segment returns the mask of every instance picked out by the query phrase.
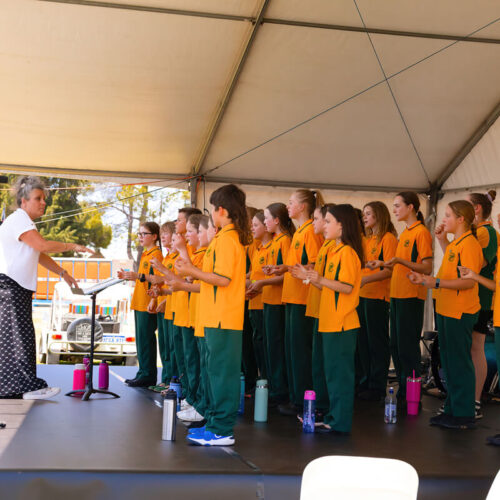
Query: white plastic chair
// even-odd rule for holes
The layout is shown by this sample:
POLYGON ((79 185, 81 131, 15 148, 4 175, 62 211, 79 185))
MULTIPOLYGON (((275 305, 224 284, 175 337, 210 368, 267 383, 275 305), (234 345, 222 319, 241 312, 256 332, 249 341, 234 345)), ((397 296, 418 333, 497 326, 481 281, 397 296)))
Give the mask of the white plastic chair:
POLYGON ((409 464, 401 460, 378 458, 342 456, 326 456, 314 460, 307 465, 303 473, 301 488, 300 500, 325 500, 329 499, 342 500, 415 500, 417 496, 419 479, 416 470, 409 464))
POLYGON ((500 470, 499 470, 491 486, 487 496, 486 500, 500 500, 500 470))

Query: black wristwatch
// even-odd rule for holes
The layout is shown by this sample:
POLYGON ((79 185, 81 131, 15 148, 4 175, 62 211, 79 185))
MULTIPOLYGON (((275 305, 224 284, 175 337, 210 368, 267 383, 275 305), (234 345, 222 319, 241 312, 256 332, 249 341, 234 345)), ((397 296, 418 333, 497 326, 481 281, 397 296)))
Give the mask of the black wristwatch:
POLYGON ((146 280, 145 274, 143 273, 142 272, 139 276, 139 281, 141 282, 145 282, 146 280))

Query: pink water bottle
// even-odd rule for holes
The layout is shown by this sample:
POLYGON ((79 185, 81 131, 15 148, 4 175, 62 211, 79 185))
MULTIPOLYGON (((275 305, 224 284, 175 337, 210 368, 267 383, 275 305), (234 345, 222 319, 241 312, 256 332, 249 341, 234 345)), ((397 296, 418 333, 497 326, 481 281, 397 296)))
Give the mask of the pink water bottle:
POLYGON ((102 361, 99 366, 98 384, 98 388, 101 389, 108 389, 109 385, 109 366, 107 362, 106 361, 102 361))
POLYGON ((406 392, 407 406, 407 411, 408 415, 418 415, 419 409, 421 390, 421 377, 415 377, 415 371, 413 371, 413 376, 407 378, 406 392))
POLYGON ((73 376, 73 391, 84 391, 86 384, 86 368, 84 364, 76 364, 74 369, 73 376))
POLYGON ((88 387, 90 379, 90 358, 87 356, 86 355, 83 359, 83 363, 85 367, 85 387, 88 387))

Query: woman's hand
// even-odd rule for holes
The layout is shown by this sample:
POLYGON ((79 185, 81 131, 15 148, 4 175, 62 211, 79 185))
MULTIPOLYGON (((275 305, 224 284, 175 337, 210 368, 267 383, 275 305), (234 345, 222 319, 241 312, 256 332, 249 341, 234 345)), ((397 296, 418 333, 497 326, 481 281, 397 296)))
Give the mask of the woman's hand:
POLYGON ((264 274, 269 276, 269 275, 273 274, 272 271, 272 270, 274 266, 270 265, 264 265, 266 266, 262 266, 262 270, 264 274))
POLYGON ((384 267, 388 269, 393 269, 395 265, 400 263, 400 259, 397 257, 393 257, 393 258, 387 261, 383 262, 382 267, 384 267))
POLYGON ((470 269, 466 267, 462 266, 458 266, 458 267, 460 274, 460 278, 463 279, 468 279, 477 280, 478 274, 470 269))
POLYGON ((123 269, 119 269, 117 273, 117 277, 121 279, 132 281, 136 280, 139 277, 138 273, 131 271, 127 271, 123 269))
POLYGON ((95 255, 96 253, 95 251, 86 247, 85 246, 74 243, 75 244, 69 244, 74 246, 73 247, 72 250, 79 253, 88 253, 92 255, 95 255))
POLYGON ((249 284, 246 291, 247 293, 251 293, 255 295, 256 295, 261 292, 263 287, 263 283, 262 280, 257 280, 249 284))
POLYGON ((148 313, 152 313, 156 312, 156 305, 157 307, 156 299, 151 299, 149 303, 148 302, 147 311, 148 313))
POLYGON ((319 273, 316 271, 312 270, 308 270, 306 273, 305 277, 305 281, 312 282, 310 283, 320 284, 321 277, 319 273))
POLYGON ((165 277, 164 276, 152 275, 148 275, 147 280, 154 285, 158 285, 163 283, 165 281, 165 277))
POLYGON ((293 277, 301 280, 305 280, 307 279, 307 275, 308 269, 304 266, 300 264, 295 264, 294 266, 290 268, 290 272, 293 277))
POLYGON ((161 295, 160 291, 160 287, 157 285, 153 285, 148 291, 147 289, 147 294, 151 297, 155 298, 161 295))
POLYGON ((289 271, 289 269, 287 265, 281 264, 283 265, 269 266, 271 267, 271 271, 270 274, 274 274, 276 276, 280 276, 284 274, 289 271))
POLYGON ((365 263, 365 267, 371 270, 375 270, 379 268, 384 267, 384 261, 378 260, 370 260, 365 263))
POLYGON ((436 282, 436 278, 430 276, 415 272, 410 272, 407 276, 411 283, 415 285, 421 285, 429 289, 431 288, 435 288, 436 282))
POLYGON ((74 287, 79 288, 78 282, 66 271, 64 270, 62 275, 61 276, 64 280, 70 287, 74 287))

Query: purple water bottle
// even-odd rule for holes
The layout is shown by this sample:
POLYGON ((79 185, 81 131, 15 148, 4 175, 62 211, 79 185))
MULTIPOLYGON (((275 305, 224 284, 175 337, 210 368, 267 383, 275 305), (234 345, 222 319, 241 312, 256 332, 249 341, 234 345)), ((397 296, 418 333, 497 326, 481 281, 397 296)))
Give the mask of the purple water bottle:
POLYGON ((83 359, 83 363, 85 366, 85 385, 86 389, 89 385, 90 375, 90 358, 87 356, 86 355, 83 359))
POLYGON ((98 388, 101 389, 108 389, 109 385, 109 366, 107 362, 106 361, 102 361, 99 366, 98 384, 98 388))
POLYGON ((315 433, 315 402, 316 396, 315 391, 309 390, 305 391, 304 398, 303 421, 303 432, 308 433, 315 433))

